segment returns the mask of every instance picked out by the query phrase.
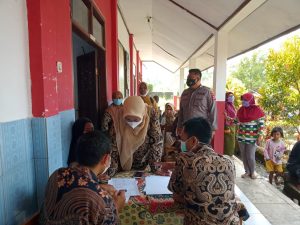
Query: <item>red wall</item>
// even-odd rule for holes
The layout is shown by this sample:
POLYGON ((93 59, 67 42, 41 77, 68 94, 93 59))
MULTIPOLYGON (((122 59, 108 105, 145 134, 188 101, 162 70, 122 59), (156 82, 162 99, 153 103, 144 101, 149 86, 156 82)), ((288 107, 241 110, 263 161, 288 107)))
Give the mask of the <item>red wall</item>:
MULTIPOLYGON (((54 115, 59 112, 74 108, 73 84, 72 63, 72 33, 70 13, 70 2, 65 0, 27 0, 29 40, 30 62, 30 69, 32 85, 31 89, 32 95, 32 111, 34 117, 46 117, 54 115), (57 73, 56 64, 57 61, 62 62, 63 73, 57 73)), ((118 84, 118 50, 117 17, 117 0, 113 0, 107 1, 97 0, 96 4, 105 21, 106 43, 106 60, 107 94, 108 98, 111 98, 112 91, 117 90, 118 84)))
POLYGON ((134 84, 133 67, 133 47, 134 49, 133 42, 133 34, 130 34, 129 37, 129 56, 130 60, 129 64, 130 68, 130 96, 134 95, 135 94, 134 91, 134 84))
POLYGON ((104 18, 105 20, 105 31, 106 37, 105 35, 106 43, 106 69, 107 75, 106 73, 107 83, 107 94, 108 100, 111 100, 112 94, 113 91, 118 90, 118 42, 117 19, 117 0, 111 0, 107 1, 99 0, 94 1, 98 7, 98 9, 104 18))
POLYGON ((224 120, 225 102, 223 101, 216 101, 217 111, 218 128, 216 131, 213 141, 214 149, 217 153, 222 154, 223 154, 224 150, 224 120))
POLYGON ((74 104, 73 99, 72 63, 71 35, 70 14, 70 6, 68 1, 52 0, 27 0, 29 40, 30 62, 30 68, 32 84, 31 90, 32 92, 32 108, 33 116, 38 117, 46 117, 54 115, 61 111, 72 109, 74 104), (58 74, 56 67, 56 61, 62 61, 63 72, 58 74))

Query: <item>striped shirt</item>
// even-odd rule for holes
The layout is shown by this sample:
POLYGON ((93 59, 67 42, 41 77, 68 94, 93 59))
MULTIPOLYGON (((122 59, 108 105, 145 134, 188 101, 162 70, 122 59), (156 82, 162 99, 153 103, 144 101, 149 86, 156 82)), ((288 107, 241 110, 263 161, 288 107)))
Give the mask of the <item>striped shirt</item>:
POLYGON ((247 144, 255 144, 258 137, 263 134, 264 122, 264 118, 260 118, 260 119, 248 122, 242 123, 241 121, 239 124, 239 129, 237 135, 238 142, 241 142, 247 144))

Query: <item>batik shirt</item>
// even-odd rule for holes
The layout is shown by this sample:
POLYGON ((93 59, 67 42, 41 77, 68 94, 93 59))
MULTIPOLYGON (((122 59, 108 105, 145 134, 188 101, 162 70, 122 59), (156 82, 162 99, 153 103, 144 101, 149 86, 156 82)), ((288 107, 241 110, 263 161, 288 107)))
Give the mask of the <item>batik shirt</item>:
POLYGON ((260 119, 248 122, 243 122, 245 123, 240 122, 239 124, 239 128, 237 133, 237 137, 239 143, 240 142, 247 144, 255 144, 259 136, 263 134, 264 124, 264 118, 260 118, 260 119))
POLYGON ((228 157, 219 155, 207 146, 198 145, 192 152, 181 153, 177 160, 174 172, 173 172, 168 186, 169 190, 184 198, 185 212, 184 225, 239 225, 238 211, 238 205, 236 200, 234 191, 235 181, 235 169, 234 164, 228 157))
POLYGON ((86 225, 90 224, 101 225, 112 225, 119 224, 118 221, 117 212, 112 197, 105 191, 101 188, 98 180, 95 174, 86 167, 74 166, 75 167, 61 168, 59 169, 52 174, 48 181, 45 197, 45 201, 40 214, 40 224, 45 225, 86 225))
MULTIPOLYGON (((163 139, 158 118, 155 110, 151 108, 150 115, 150 119, 147 134, 144 143, 134 152, 133 156, 133 160, 132 169, 139 170, 144 170, 149 164, 153 173, 155 170, 154 162, 158 162, 161 161, 162 154, 163 150, 163 139)), ((120 157, 117 145, 116 139, 116 135, 113 120, 111 116, 107 110, 103 117, 101 129, 104 132, 109 136, 112 142, 111 165, 107 172, 108 176, 112 176, 119 171, 121 171, 120 157)))

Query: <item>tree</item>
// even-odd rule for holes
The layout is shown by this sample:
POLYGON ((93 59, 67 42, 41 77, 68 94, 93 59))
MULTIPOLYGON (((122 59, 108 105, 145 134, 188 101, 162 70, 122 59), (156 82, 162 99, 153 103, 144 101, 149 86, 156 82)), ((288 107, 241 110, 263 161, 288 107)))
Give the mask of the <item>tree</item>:
POLYGON ((241 60, 240 64, 238 66, 237 70, 231 73, 231 76, 238 79, 243 82, 245 86, 247 90, 248 91, 253 91, 257 92, 261 86, 264 81, 265 77, 265 56, 258 52, 256 52, 250 57, 245 57, 245 58, 241 60))
POLYGON ((150 93, 153 92, 154 86, 153 88, 153 84, 148 84, 150 83, 147 84, 148 90, 150 93))
POLYGON ((298 134, 300 133, 299 129, 300 121, 300 37, 296 36, 287 40, 279 51, 270 50, 266 63, 266 80, 260 91, 262 96, 260 103, 266 111, 268 111, 272 119, 277 120, 281 120, 297 129, 298 134))
POLYGON ((240 98, 245 92, 246 94, 246 89, 244 84, 238 79, 231 76, 229 76, 226 81, 226 91, 230 91, 234 93, 235 99, 234 104, 237 108, 238 107, 241 105, 241 101, 240 98))

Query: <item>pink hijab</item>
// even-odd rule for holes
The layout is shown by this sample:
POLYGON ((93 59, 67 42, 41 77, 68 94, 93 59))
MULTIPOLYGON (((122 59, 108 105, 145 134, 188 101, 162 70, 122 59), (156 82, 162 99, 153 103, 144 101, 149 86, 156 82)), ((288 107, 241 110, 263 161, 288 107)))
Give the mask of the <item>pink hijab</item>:
POLYGON ((226 93, 225 106, 225 111, 228 117, 229 116, 231 118, 235 118, 236 116, 236 110, 234 106, 233 102, 228 102, 228 98, 230 94, 234 94, 232 92, 228 92, 226 93))
POLYGON ((252 93, 247 93, 243 95, 242 96, 242 100, 249 101, 249 107, 247 107, 241 106, 238 111, 237 113, 237 117, 239 121, 243 123, 248 122, 250 122, 256 120, 265 116, 264 112, 262 110, 259 106, 255 105, 255 101, 254 96, 252 93))

